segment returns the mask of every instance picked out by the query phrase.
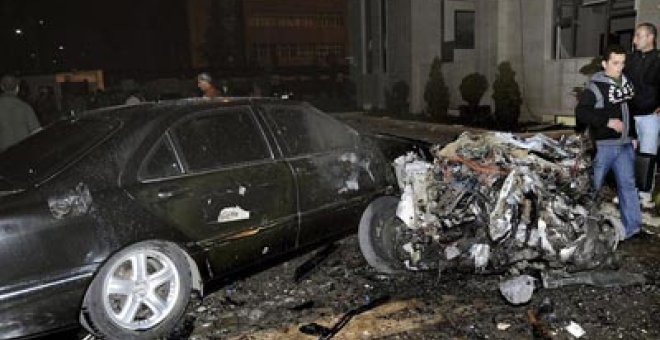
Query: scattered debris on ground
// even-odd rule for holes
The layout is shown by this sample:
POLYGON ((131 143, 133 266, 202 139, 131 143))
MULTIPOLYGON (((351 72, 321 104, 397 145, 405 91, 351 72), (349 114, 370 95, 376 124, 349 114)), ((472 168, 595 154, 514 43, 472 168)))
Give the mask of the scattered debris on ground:
POLYGON ((499 276, 495 275, 476 275, 468 273, 450 272, 438 277, 436 272, 412 272, 394 275, 383 275, 375 272, 365 261, 360 253, 356 235, 338 242, 338 247, 306 278, 299 283, 294 282, 295 270, 316 253, 311 253, 238 281, 207 297, 191 313, 195 327, 189 338, 196 340, 229 339, 235 340, 264 339, 310 340, 320 338, 300 331, 301 326, 315 323, 329 329, 351 310, 384 296, 390 296, 388 301, 354 317, 332 338, 342 340, 365 339, 446 339, 450 338, 531 339, 536 333, 547 333, 554 339, 575 339, 565 328, 572 321, 581 326, 586 333, 582 338, 599 339, 660 339, 660 260, 660 238, 654 236, 623 242, 617 251, 621 256, 621 266, 631 272, 645 274, 646 282, 640 285, 617 287, 571 285, 556 289, 539 289, 527 304, 516 306, 508 304, 498 293, 499 276), (528 310, 533 311, 538 324, 529 320, 528 310))

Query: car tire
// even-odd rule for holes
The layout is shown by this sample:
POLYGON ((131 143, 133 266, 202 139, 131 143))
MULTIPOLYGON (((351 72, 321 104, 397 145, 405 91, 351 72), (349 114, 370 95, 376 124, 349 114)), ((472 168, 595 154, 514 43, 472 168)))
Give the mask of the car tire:
POLYGON ((147 241, 132 245, 111 256, 98 272, 86 292, 80 317, 82 325, 97 338, 106 339, 153 339, 167 336, 179 326, 191 298, 192 288, 192 277, 191 270, 183 250, 171 243, 159 241, 147 241))
POLYGON ((398 229, 403 223, 396 215, 396 209, 399 202, 398 198, 391 196, 383 196, 371 202, 361 217, 358 234, 359 244, 360 249, 363 255, 369 264, 378 271, 382 273, 391 274, 399 273, 404 271, 402 263, 398 261, 395 255, 398 229))

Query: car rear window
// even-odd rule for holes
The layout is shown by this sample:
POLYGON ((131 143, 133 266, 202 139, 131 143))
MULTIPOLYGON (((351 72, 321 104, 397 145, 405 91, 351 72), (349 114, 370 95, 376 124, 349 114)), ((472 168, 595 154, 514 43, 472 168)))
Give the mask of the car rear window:
POLYGON ((266 105, 265 110, 269 119, 274 125, 276 134, 282 139, 286 156, 294 156, 354 148, 357 137, 355 132, 343 124, 317 110, 313 107, 308 105, 295 106, 291 105, 266 105))
POLYGON ((96 116, 96 117, 59 121, 34 134, 17 144, 0 153, 0 174, 6 181, 16 185, 31 184, 42 180, 80 157, 88 150, 106 138, 120 126, 120 121, 113 119, 96 116))

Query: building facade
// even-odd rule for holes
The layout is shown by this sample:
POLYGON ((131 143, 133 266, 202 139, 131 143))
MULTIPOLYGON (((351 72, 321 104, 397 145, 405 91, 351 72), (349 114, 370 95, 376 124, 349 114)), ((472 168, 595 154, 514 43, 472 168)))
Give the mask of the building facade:
POLYGON ((220 60, 225 63, 229 60, 239 66, 243 65, 253 69, 284 69, 314 67, 346 67, 349 46, 346 26, 347 6, 346 0, 322 0, 308 1, 286 0, 225 0, 221 1, 203 0, 188 0, 188 14, 190 26, 190 36, 193 65, 197 68, 213 67, 220 60), (227 56, 212 59, 214 49, 208 47, 216 45, 218 51, 233 51, 227 56), (226 32, 219 34, 209 34, 209 31, 226 32), (221 20, 213 20, 214 16, 221 20))
POLYGON ((250 63, 263 67, 282 68, 315 66, 328 67, 346 65, 347 43, 346 18, 347 6, 345 1, 339 0, 319 0, 313 1, 281 0, 277 1, 267 0, 244 0, 245 36, 246 54, 250 63))
MULTIPOLYGON (((576 101, 573 88, 585 85, 587 78, 578 71, 609 44, 618 43, 630 49, 635 24, 641 22, 660 24, 660 3, 656 0, 385 0, 349 0, 350 31, 357 33, 352 36, 351 74, 357 86, 358 103, 365 109, 385 106, 385 93, 395 82, 404 81, 410 86, 410 112, 419 113, 425 109, 423 94, 432 60, 437 56, 443 61, 443 74, 450 91, 450 110, 463 104, 458 88, 462 78, 475 71, 485 75, 491 85, 495 78, 498 63, 505 61, 511 62, 523 96, 522 121, 554 121, 564 117, 572 117, 576 101)), ((482 100, 482 104, 490 104, 492 92, 490 88, 482 100)))

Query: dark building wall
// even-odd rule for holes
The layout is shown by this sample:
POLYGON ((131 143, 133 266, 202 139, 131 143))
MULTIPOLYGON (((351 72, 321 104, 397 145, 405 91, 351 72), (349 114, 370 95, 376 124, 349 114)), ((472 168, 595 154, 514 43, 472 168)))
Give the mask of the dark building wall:
POLYGON ((390 84, 399 81, 405 81, 410 87, 411 83, 411 68, 412 58, 411 53, 412 49, 411 14, 411 7, 410 0, 387 0, 388 9, 387 14, 387 19, 388 31, 394 34, 388 34, 386 38, 388 47, 387 54, 388 65, 387 72, 390 84))
POLYGON ((244 32, 243 23, 242 0, 223 0, 221 1, 211 1, 208 14, 208 24, 204 36, 203 53, 207 60, 209 69, 220 70, 229 70, 242 69, 245 65, 244 32))
POLYGON ((199 69, 208 67, 208 59, 205 52, 206 46, 206 41, 205 36, 209 26, 211 4, 212 0, 187 0, 187 11, 189 38, 190 46, 191 64, 194 69, 199 69))
POLYGON ((385 93, 398 81, 404 81, 409 87, 411 83, 412 33, 411 0, 349 0, 349 14, 352 52, 351 77, 357 85, 358 104, 366 109, 385 107, 386 101, 385 93))

